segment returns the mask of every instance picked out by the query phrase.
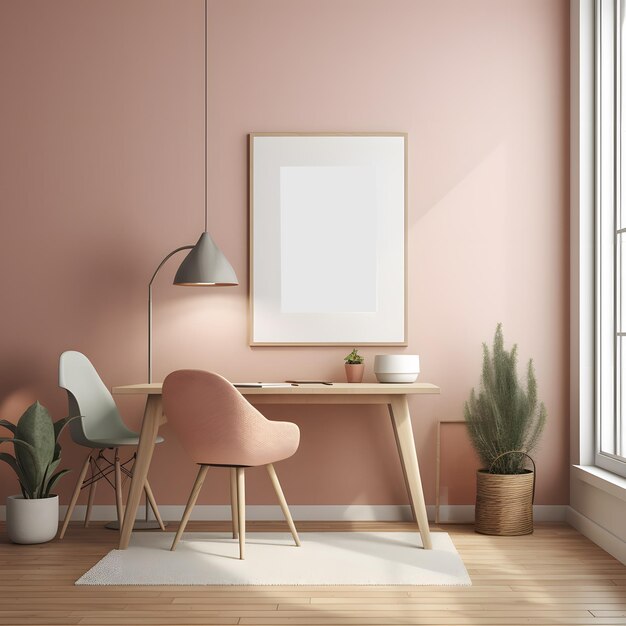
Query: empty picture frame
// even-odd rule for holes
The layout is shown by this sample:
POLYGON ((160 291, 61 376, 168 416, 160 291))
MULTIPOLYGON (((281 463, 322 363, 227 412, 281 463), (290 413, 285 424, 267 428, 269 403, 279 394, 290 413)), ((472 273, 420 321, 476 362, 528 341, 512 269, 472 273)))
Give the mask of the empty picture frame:
POLYGON ((403 133, 251 133, 250 138, 250 345, 406 345, 407 335, 406 293, 407 135, 403 133))

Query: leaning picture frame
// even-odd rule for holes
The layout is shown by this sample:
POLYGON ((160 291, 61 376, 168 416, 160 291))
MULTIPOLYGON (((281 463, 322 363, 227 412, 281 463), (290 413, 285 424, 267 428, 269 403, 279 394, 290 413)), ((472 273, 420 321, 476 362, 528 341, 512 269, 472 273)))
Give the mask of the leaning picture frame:
POLYGON ((328 133, 250 133, 249 138, 249 222, 250 226, 249 341, 251 346, 293 345, 407 345, 407 186, 408 135, 401 132, 328 133))

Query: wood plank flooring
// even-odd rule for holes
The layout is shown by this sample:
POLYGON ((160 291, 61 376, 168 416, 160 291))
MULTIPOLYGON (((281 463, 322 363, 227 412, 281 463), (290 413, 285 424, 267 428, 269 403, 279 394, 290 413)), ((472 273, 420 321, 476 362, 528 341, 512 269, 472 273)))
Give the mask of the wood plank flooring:
MULTIPOLYGON (((626 624, 626 567, 569 527, 562 524, 538 524, 533 535, 513 538, 491 537, 474 534, 472 526, 446 525, 431 528, 449 532, 469 571, 473 587, 180 587, 74 587, 74 581, 116 545, 118 534, 97 524, 88 529, 72 524, 64 540, 35 546, 10 545, 0 524, 0 625, 182 625, 192 624, 303 625, 510 625, 583 625, 626 624)), ((400 523, 298 523, 298 531, 353 530, 403 531, 413 527, 400 523)), ((229 531, 230 523, 189 523, 189 531, 229 531)), ((250 522, 248 531, 288 530, 283 524, 250 522)))

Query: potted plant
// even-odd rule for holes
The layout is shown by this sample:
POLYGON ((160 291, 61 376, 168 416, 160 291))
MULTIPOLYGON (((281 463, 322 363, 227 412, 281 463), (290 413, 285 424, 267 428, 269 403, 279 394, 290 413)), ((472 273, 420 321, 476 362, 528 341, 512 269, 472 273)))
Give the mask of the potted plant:
POLYGON ((544 404, 538 402, 536 381, 532 360, 528 363, 525 387, 520 381, 517 374, 517 344, 509 351, 505 350, 501 323, 497 325, 492 351, 483 343, 483 361, 481 385, 477 394, 473 388, 464 412, 471 440, 483 464, 483 469, 478 470, 475 521, 475 532, 493 535, 517 535, 530 534, 533 530, 533 504, 536 472, 534 462, 530 456, 537 444, 546 422, 546 410, 544 404), (524 468, 528 460, 532 464, 532 470, 524 468))
POLYGON ((0 452, 0 460, 5 461, 15 472, 21 488, 21 495, 8 496, 7 501, 7 531, 12 542, 25 544, 42 543, 51 540, 56 534, 58 528, 59 510, 58 496, 50 492, 59 479, 70 470, 66 469, 54 472, 60 463, 61 448, 57 441, 60 433, 66 424, 73 418, 69 417, 61 419, 54 423, 47 409, 37 401, 25 411, 16 424, 0 419, 0 425, 12 432, 13 437, 0 437, 0 443, 7 442, 14 444, 15 457, 5 452, 0 452))
POLYGON ((352 383, 358 383, 362 382, 364 371, 364 357, 358 354, 358 350, 355 348, 345 357, 344 357, 347 382, 352 383))

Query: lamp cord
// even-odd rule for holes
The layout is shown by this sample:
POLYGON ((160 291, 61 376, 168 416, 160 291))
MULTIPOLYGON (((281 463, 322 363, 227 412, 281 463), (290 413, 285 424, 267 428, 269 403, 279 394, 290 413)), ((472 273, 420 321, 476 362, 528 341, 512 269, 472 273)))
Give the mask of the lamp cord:
POLYGON ((208 105, 207 99, 208 83, 208 63, 207 59, 208 55, 208 37, 207 33, 208 27, 208 12, 207 8, 208 0, 205 0, 204 5, 204 55, 204 141, 204 210, 205 224, 204 231, 208 232, 208 208, 207 195, 208 191, 207 168, 207 127, 208 105))

